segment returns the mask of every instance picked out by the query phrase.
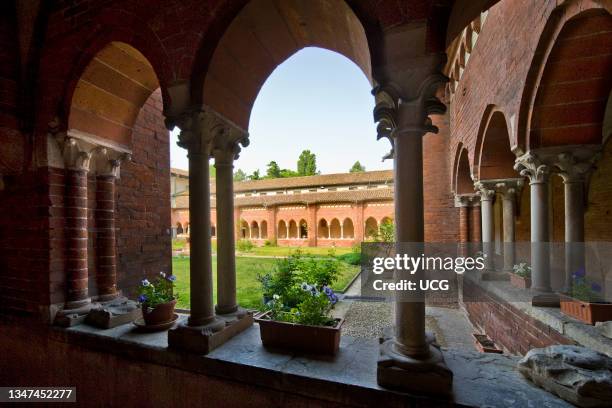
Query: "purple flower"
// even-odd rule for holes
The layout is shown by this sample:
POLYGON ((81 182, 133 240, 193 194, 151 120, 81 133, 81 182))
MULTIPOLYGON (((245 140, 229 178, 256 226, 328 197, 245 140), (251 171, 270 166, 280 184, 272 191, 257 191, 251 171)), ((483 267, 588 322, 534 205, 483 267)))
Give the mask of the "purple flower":
POLYGON ((602 291, 602 287, 597 283, 592 282, 594 283, 591 284, 591 289, 596 292, 600 292, 602 291))
POLYGON ((572 275, 574 279, 580 278, 584 278, 586 274, 585 268, 581 268, 572 275))
POLYGON ((176 276, 174 275, 170 275, 166 277, 167 280, 171 282, 175 282, 176 280, 176 276))
POLYGON ((138 301, 141 303, 144 303, 148 299, 146 295, 142 294, 138 297, 138 301))

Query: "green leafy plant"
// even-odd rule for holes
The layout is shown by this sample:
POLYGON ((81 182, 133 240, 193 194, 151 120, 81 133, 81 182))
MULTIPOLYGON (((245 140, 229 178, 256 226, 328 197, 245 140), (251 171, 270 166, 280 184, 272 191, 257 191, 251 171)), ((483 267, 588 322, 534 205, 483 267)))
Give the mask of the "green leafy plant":
POLYGON ((336 323, 335 319, 329 317, 329 313, 338 299, 332 289, 327 286, 323 286, 319 291, 316 286, 303 282, 299 287, 301 301, 296 307, 288 308, 283 302, 283 298, 277 294, 273 295, 272 299, 266 303, 265 310, 269 311, 271 320, 283 321, 300 324, 318 326, 332 326, 336 323))
POLYGON ((138 301, 148 307, 153 308, 160 304, 169 302, 179 297, 173 293, 174 285, 175 287, 176 276, 172 275, 166 275, 164 272, 160 272, 160 276, 151 281, 146 278, 142 280, 138 290, 138 301))
POLYGON ((253 250, 254 246, 254 245, 250 240, 246 239, 241 239, 236 242, 236 249, 240 252, 249 252, 253 250))
POLYGON ((266 247, 276 247, 278 246, 276 237, 272 239, 269 239, 265 240, 264 245, 266 247))
POLYGON ((524 278, 528 278, 531 277, 531 273, 532 269, 531 268, 527 263, 521 262, 521 263, 514 265, 513 268, 514 273, 519 276, 524 278))

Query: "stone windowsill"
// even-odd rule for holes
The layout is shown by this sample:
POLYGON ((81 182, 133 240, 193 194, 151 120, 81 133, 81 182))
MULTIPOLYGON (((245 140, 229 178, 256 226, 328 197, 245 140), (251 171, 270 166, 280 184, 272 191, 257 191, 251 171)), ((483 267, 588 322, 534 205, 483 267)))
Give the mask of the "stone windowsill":
MULTIPOLYGON (((65 329, 57 328, 48 329, 53 340, 74 344, 97 351, 106 352, 146 362, 192 371, 198 373, 305 396, 356 406, 368 405, 368 401, 383 405, 396 406, 419 403, 430 406, 438 397, 421 397, 395 392, 380 388, 376 382, 376 370, 379 348, 378 341, 343 337, 340 352, 334 357, 323 357, 300 355, 288 352, 270 352, 261 345, 258 326, 255 325, 206 356, 195 355, 167 349, 167 333, 137 333, 133 325, 128 324, 107 330, 101 330, 85 325, 65 329)), ((483 354, 473 351, 445 350, 446 362, 454 374, 452 406, 529 406, 570 407, 567 403, 536 387, 521 376, 515 368, 518 358, 513 356, 483 354)))
POLYGON ((605 337, 598 327, 583 323, 562 313, 559 308, 543 307, 535 307, 531 305, 532 292, 529 290, 517 288, 511 285, 509 281, 483 281, 474 275, 470 276, 464 275, 469 279, 484 289, 484 290, 509 303, 521 311, 555 330, 563 335, 579 344, 597 351, 612 357, 612 339, 605 337))

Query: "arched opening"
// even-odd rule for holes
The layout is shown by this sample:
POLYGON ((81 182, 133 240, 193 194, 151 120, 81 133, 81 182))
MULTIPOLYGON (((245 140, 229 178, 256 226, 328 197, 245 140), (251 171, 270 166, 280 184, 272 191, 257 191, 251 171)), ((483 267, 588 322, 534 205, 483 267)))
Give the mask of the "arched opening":
POLYGON ((331 220, 330 227, 330 238, 335 239, 340 239, 341 237, 341 225, 338 219, 335 218, 331 220))
POLYGON ((98 52, 87 66, 76 85, 72 96, 68 122, 68 134, 77 137, 92 137, 105 139, 113 146, 131 149, 133 127, 140 110, 154 91, 159 88, 158 80, 153 68, 147 59, 137 50, 128 44, 120 42, 112 42, 98 52))
POLYGON ((343 222, 342 228, 343 238, 348 239, 353 239, 354 237, 354 226, 352 221, 350 218, 346 218, 343 222))
POLYGON ((243 239, 250 239, 251 237, 251 233, 248 222, 244 221, 246 220, 241 220, 240 225, 240 237, 243 239))
POLYGON ((456 168, 455 183, 454 190, 456 194, 469 194, 474 193, 474 189, 467 149, 461 148, 456 168))
POLYGON ((258 221, 252 221, 251 224, 250 229, 251 227, 251 238, 254 239, 259 239, 260 237, 259 226, 257 222, 258 221))
POLYGON ((177 235, 182 234, 183 234, 184 231, 183 228, 182 224, 179 221, 176 226, 176 231, 177 235))
POLYGON ((326 219, 320 219, 318 225, 318 238, 322 238, 325 239, 329 238, 329 227, 327 222, 326 219))
POLYGON ((288 228, 288 236, 290 239, 294 239, 298 238, 298 228, 297 224, 294 220, 290 220, 288 228))
POLYGON ((372 238, 378 234, 378 225, 377 221, 374 217, 370 217, 366 219, 365 226, 365 234, 366 238, 372 238))
MULTIPOLYGON (((233 20, 223 35, 214 52, 204 79, 195 80, 196 84, 203 84, 203 88, 195 92, 211 108, 244 129, 248 129, 252 107, 262 85, 276 67, 296 52, 306 47, 314 46, 329 49, 347 57, 360 67, 371 83, 370 51, 364 29, 356 15, 344 1, 331 2, 322 0, 310 0, 307 8, 298 0, 286 0, 281 2, 270 0, 255 0, 248 3, 233 20)), ((195 73, 196 78, 202 77, 195 73)))
POLYGON ((267 226, 267 221, 263 220, 260 224, 260 235, 262 239, 267 239, 268 235, 267 226))
POLYGON ((488 115, 486 114, 480 129, 484 129, 480 140, 479 151, 477 151, 476 167, 479 180, 496 179, 517 178, 517 174, 514 169, 515 157, 511 150, 511 143, 506 120, 502 112, 495 110, 488 115))
POLYGON ((308 232, 307 223, 305 220, 301 219, 299 223, 299 238, 302 239, 307 239, 308 237, 308 232))
POLYGON ((288 238, 288 228, 286 222, 283 220, 281 220, 278 225, 278 238, 280 239, 284 239, 288 238))
POLYGON ((607 102, 612 86, 612 56, 609 51, 612 38, 612 17, 606 10, 590 10, 580 14, 565 23, 558 35, 547 59, 543 73, 538 86, 531 117, 529 143, 531 148, 564 145, 587 144, 600 144, 602 140, 602 128, 607 102))
POLYGON ((380 225, 388 225, 393 223, 393 220, 389 217, 383 217, 381 220, 380 225))
POLYGON ((211 237, 216 237, 216 229, 215 225, 212 225, 211 228, 211 237))

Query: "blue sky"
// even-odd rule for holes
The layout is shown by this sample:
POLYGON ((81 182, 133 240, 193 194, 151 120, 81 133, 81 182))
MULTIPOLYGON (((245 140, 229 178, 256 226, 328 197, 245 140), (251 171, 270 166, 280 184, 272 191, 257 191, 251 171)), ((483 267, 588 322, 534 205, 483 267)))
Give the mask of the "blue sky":
MULTIPOLYGON (((382 162, 381 158, 390 149, 386 140, 377 141, 372 112, 374 101, 371 91, 371 86, 363 73, 352 61, 337 53, 319 48, 308 47, 298 52, 277 67, 264 84, 254 104, 249 127, 250 145, 243 150, 235 165, 249 174, 258 169, 264 174, 268 162, 274 160, 283 168, 296 169, 296 162, 302 150, 309 149, 317 155, 317 167, 323 174, 347 171, 357 159, 369 170, 388 169, 392 167, 391 161, 382 162)), ((171 134, 171 162, 173 167, 187 169, 188 165, 185 150, 176 146, 177 129, 171 134)))

